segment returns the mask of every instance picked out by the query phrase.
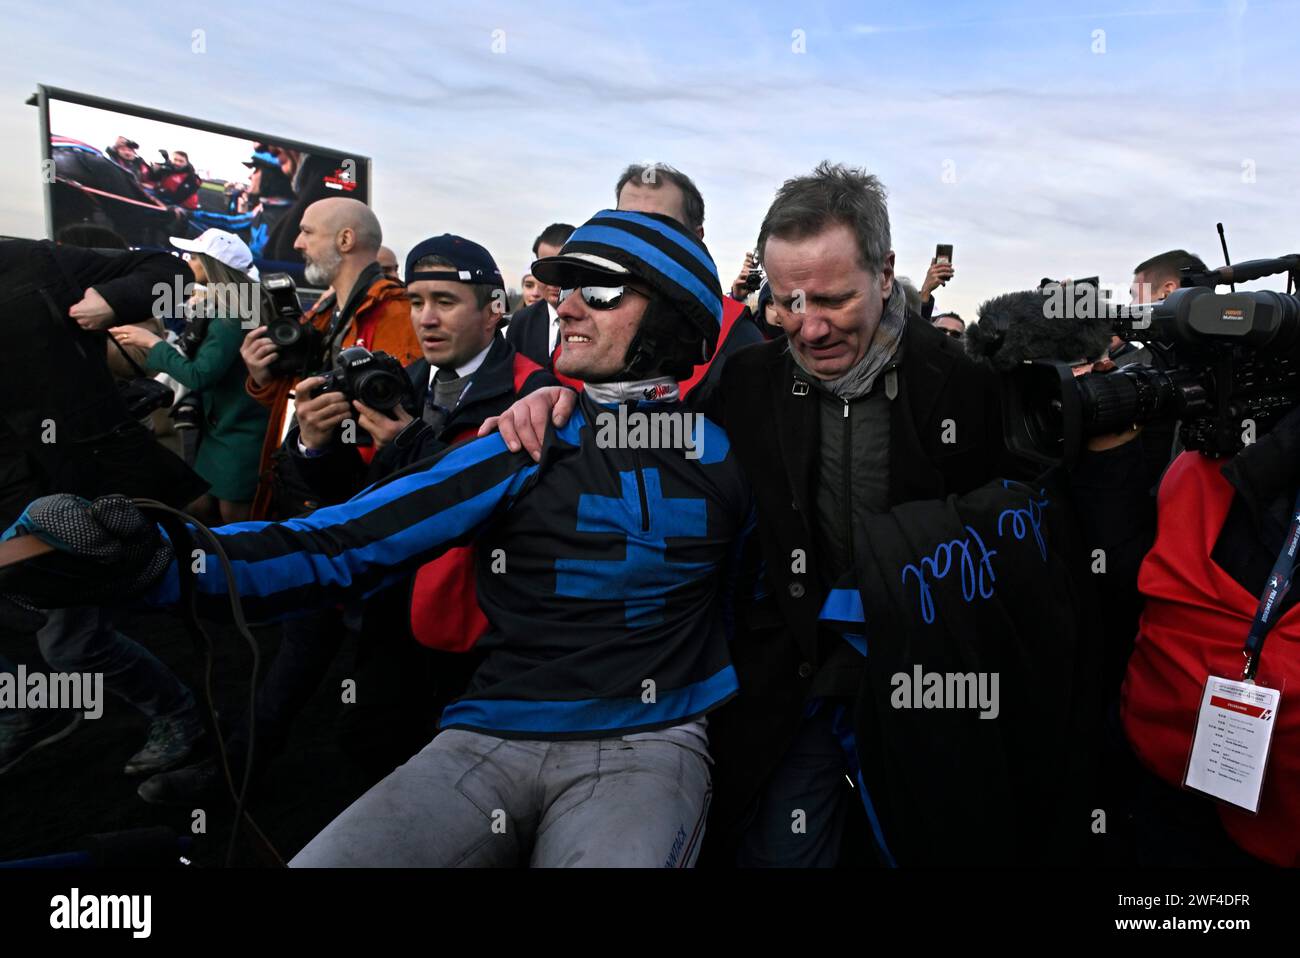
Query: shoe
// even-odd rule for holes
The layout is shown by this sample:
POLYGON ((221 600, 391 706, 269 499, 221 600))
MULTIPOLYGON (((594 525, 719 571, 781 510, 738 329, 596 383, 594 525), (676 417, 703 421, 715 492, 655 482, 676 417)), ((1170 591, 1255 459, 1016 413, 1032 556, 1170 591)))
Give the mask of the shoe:
POLYGON ((184 713, 174 718, 160 718, 152 720, 145 746, 128 760, 124 768, 124 773, 130 776, 163 772, 181 765, 193 755, 196 747, 205 734, 204 727, 193 713, 184 713))
POLYGON ((62 740, 72 734, 83 722, 83 713, 56 710, 26 715, 20 718, 0 720, 0 774, 7 772, 27 755, 41 748, 62 740))
POLYGON ((225 788, 224 775, 219 760, 215 757, 209 757, 197 763, 151 776, 138 787, 137 795, 148 804, 163 805, 190 806, 197 802, 206 801, 218 795, 225 788))

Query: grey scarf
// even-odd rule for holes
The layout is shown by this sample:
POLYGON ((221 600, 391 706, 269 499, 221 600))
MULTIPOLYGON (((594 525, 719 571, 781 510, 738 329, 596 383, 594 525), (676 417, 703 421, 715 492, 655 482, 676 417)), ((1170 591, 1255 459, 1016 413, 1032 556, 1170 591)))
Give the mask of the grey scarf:
POLYGON ((876 331, 863 357, 843 376, 834 380, 820 380, 804 365, 798 352, 790 348, 790 353, 795 363, 817 387, 845 401, 857 399, 870 392, 878 375, 896 354, 901 340, 906 321, 906 299, 900 287, 895 284, 891 298, 886 304, 876 331))

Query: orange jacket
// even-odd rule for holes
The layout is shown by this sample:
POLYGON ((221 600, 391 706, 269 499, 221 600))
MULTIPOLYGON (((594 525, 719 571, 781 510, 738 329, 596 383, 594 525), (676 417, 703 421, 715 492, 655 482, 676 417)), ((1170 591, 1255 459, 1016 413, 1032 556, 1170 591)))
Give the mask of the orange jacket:
MULTIPOLYGON (((372 351, 385 351, 394 357, 404 366, 422 357, 420 346, 410 318, 410 308, 404 285, 381 275, 372 283, 354 312, 341 338, 339 349, 361 344, 372 351), (371 329, 370 342, 363 342, 359 336, 359 329, 371 329)), ((252 506, 252 519, 267 519, 272 502, 274 453, 280 448, 288 407, 288 398, 296 383, 292 378, 282 377, 271 380, 264 386, 255 385, 250 375, 246 383, 247 393, 271 411, 259 461, 259 482, 252 506)), ((332 316, 335 297, 327 294, 303 316, 318 330, 325 332, 332 316)))

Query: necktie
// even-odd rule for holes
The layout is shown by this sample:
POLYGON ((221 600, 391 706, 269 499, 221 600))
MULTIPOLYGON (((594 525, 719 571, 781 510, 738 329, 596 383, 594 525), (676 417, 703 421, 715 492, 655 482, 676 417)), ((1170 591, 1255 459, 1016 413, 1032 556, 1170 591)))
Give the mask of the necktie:
POLYGON ((435 430, 441 430, 449 418, 456 401, 458 394, 452 385, 459 382, 453 367, 441 367, 436 371, 427 393, 422 419, 435 430))

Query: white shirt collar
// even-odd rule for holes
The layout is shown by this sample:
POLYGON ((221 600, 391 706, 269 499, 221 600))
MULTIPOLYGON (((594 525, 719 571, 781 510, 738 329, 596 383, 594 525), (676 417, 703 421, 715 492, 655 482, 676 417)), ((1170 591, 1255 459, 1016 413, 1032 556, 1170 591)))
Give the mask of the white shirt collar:
MULTIPOLYGON (((474 357, 462 365, 455 368, 456 378, 463 378, 472 374, 481 366, 491 348, 493 343, 490 341, 487 347, 474 357)), ((431 386, 439 368, 431 365, 428 383, 431 386)))
POLYGON ((549 347, 548 352, 553 355, 557 346, 560 332, 560 327, 558 313, 557 309, 547 300, 546 305, 550 320, 548 328, 548 343, 549 347))

